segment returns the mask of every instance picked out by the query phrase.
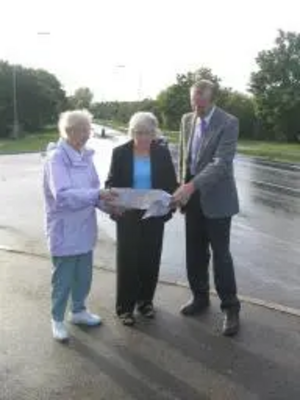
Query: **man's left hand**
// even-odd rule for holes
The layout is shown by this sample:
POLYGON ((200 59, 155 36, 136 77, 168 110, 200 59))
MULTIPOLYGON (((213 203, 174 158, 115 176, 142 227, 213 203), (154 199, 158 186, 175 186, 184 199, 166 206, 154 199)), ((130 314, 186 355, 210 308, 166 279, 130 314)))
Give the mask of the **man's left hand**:
POLYGON ((192 195, 195 191, 195 187, 193 182, 189 182, 189 183, 183 185, 178 188, 175 192, 172 197, 172 203, 177 205, 178 206, 182 206, 186 205, 192 195))

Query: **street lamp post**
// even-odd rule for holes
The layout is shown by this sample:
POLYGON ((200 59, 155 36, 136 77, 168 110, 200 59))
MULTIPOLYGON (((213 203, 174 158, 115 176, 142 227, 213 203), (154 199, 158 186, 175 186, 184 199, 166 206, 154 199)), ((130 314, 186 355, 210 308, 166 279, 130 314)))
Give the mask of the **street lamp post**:
POLYGON ((12 79, 13 83, 13 120, 12 135, 13 139, 18 139, 20 132, 19 120, 18 115, 17 93, 17 66, 13 65, 12 73, 13 75, 12 79))

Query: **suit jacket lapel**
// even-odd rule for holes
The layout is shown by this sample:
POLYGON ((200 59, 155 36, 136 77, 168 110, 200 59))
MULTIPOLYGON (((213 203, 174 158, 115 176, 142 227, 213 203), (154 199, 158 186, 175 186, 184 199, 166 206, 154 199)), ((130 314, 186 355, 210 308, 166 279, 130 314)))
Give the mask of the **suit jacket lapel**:
MULTIPOLYGON (((158 177, 159 171, 157 171, 156 166, 158 164, 157 161, 157 153, 156 149, 157 149, 155 144, 154 141, 151 145, 150 156, 151 174, 151 180, 152 188, 155 189, 157 188, 158 184, 158 177)), ((163 171, 160 172, 163 173, 163 171)))
POLYGON ((124 187, 132 187, 133 185, 134 164, 134 142, 130 141, 127 145, 126 149, 126 153, 124 155, 124 160, 123 164, 124 172, 124 187))
POLYGON ((195 113, 191 115, 191 119, 189 124, 187 127, 186 137, 187 149, 187 157, 189 160, 191 153, 191 148, 195 130, 197 118, 197 116, 195 113))

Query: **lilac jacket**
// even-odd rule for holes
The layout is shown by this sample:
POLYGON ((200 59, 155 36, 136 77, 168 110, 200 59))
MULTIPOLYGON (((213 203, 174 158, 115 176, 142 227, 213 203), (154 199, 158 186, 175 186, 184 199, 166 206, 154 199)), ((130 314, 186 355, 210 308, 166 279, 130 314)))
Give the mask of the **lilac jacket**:
POLYGON ((46 232, 49 249, 52 256, 66 256, 83 254, 93 250, 97 239, 97 230, 96 207, 102 208, 99 200, 100 184, 93 162, 93 150, 86 149, 80 154, 73 149, 66 141, 60 139, 57 144, 49 144, 47 152, 47 156, 44 169, 44 194, 46 209, 46 232))

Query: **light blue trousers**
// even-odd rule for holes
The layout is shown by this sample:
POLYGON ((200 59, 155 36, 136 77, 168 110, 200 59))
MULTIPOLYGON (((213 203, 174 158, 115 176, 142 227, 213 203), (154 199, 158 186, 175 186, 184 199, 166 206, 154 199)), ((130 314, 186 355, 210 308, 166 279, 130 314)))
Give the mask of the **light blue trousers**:
POLYGON ((85 310, 85 301, 90 291, 92 279, 93 263, 93 252, 88 252, 90 253, 73 256, 52 257, 53 268, 52 275, 52 318, 56 321, 60 322, 64 320, 67 305, 70 295, 72 299, 72 312, 77 313, 85 310))

